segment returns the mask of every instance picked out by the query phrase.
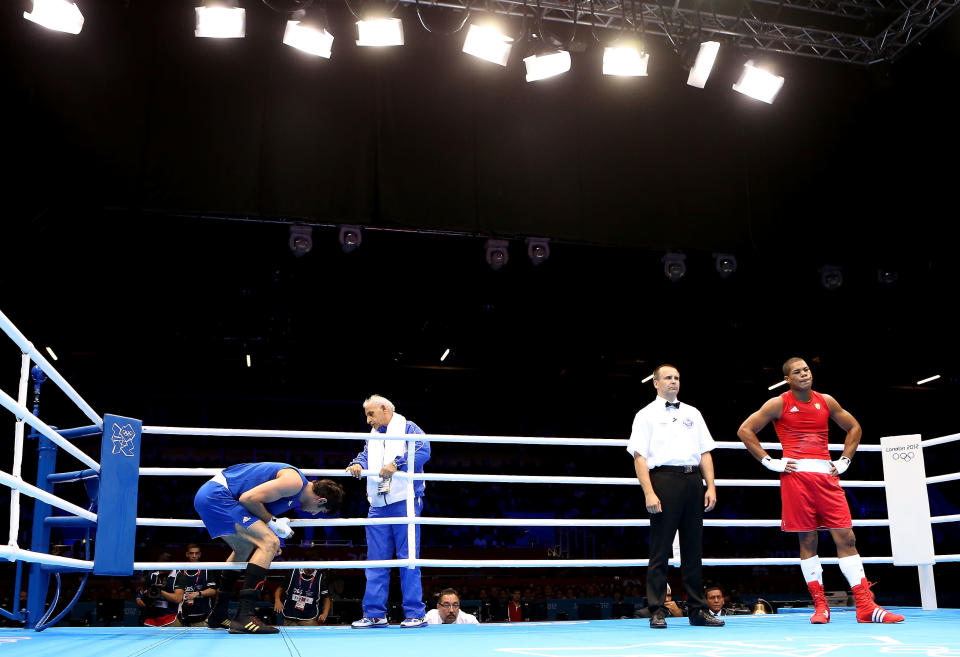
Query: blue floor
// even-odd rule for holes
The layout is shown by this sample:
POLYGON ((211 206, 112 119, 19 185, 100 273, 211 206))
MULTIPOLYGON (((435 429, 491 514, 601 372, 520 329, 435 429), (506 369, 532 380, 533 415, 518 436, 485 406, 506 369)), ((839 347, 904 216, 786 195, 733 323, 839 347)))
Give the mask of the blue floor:
POLYGON ((928 612, 911 608, 897 610, 907 617, 902 624, 858 624, 852 610, 835 609, 829 625, 811 626, 806 613, 730 617, 725 628, 690 627, 685 618, 670 619, 667 630, 650 630, 646 619, 444 626, 405 630, 395 626, 387 629, 353 630, 345 626, 313 628, 283 628, 280 635, 264 636, 230 635, 223 631, 194 628, 53 628, 41 633, 16 629, 0 629, 0 657, 27 655, 33 657, 375 657, 680 657, 691 655, 710 657, 776 656, 781 657, 860 657, 882 655, 960 657, 960 610, 953 609, 928 612))

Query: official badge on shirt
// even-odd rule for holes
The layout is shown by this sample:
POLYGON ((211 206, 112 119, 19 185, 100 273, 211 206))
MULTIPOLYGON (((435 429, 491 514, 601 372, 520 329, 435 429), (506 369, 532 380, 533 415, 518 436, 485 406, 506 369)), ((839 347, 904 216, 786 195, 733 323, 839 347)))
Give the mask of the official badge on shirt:
POLYGON ((683 422, 684 426, 688 428, 692 428, 694 424, 693 420, 692 419, 688 417, 683 420, 683 422))
POLYGON ((821 408, 821 406, 819 402, 816 402, 814 405, 814 406, 816 410, 820 410, 821 408))

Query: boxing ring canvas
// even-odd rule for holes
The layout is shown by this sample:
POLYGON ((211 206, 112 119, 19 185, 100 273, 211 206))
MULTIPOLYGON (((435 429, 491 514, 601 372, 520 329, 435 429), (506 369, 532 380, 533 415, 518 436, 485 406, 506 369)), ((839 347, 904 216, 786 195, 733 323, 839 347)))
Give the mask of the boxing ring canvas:
POLYGON ((53 628, 41 633, 24 630, 0 630, 0 655, 40 657, 178 657, 201 655, 208 657, 301 657, 354 654, 405 657, 443 656, 476 657, 755 657, 775 655, 782 657, 862 657, 882 655, 922 655, 942 657, 960 656, 960 610, 923 611, 916 609, 895 609, 906 616, 906 622, 897 624, 857 624, 853 609, 835 609, 828 625, 810 625, 807 613, 728 617, 726 628, 689 627, 685 618, 670 619, 667 630, 651 630, 646 619, 437 626, 403 630, 396 626, 385 629, 353 630, 347 626, 282 628, 281 634, 269 636, 230 635, 224 631, 200 628, 53 628))

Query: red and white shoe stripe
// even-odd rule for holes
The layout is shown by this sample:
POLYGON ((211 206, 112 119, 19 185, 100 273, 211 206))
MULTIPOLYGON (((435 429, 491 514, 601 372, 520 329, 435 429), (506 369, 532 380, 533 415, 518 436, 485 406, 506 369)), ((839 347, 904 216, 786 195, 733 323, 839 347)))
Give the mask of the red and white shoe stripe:
POLYGON ((872 622, 878 623, 882 623, 884 618, 888 612, 884 609, 878 606, 879 607, 875 607, 872 613, 872 622))

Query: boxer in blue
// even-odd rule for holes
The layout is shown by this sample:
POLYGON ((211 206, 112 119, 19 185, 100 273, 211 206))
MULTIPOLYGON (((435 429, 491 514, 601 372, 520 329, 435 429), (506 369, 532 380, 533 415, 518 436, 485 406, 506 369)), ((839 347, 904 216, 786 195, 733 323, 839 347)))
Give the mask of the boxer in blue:
POLYGON ((210 628, 229 628, 230 633, 268 634, 280 632, 277 628, 265 625, 256 618, 253 611, 269 567, 280 545, 279 539, 292 536, 288 518, 277 518, 279 514, 300 508, 309 513, 334 513, 343 498, 343 488, 333 480, 325 479, 309 482, 297 468, 283 463, 268 462, 235 465, 224 469, 199 489, 193 504, 212 538, 223 538, 232 551, 226 562, 247 561, 243 587, 239 593, 239 607, 235 618, 229 622, 227 611, 234 585, 239 577, 239 570, 222 570, 217 603, 207 620, 210 628))

